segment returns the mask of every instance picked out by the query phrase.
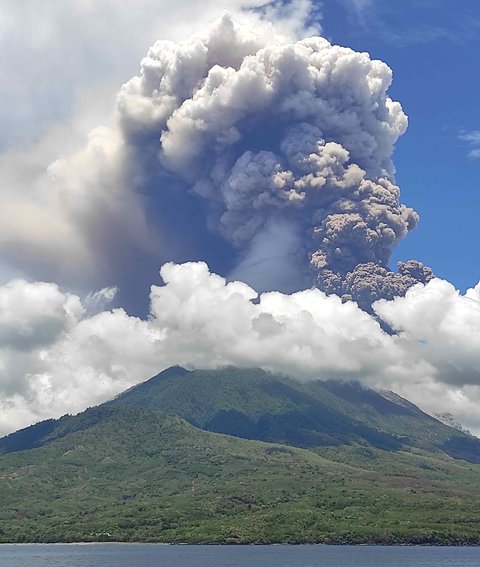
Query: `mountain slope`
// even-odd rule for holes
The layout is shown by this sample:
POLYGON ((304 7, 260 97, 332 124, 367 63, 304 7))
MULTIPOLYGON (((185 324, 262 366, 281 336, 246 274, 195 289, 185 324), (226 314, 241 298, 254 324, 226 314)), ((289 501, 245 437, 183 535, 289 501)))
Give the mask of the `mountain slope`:
POLYGON ((76 415, 43 422, 0 439, 0 542, 45 541, 132 541, 199 542, 462 543, 479 543, 480 467, 477 463, 479 440, 442 424, 403 399, 390 393, 384 396, 358 384, 318 381, 303 383, 256 369, 229 368, 212 371, 188 371, 176 366, 127 391, 114 400, 76 415))
POLYGON ((257 369, 228 368, 206 371, 202 370, 188 371, 178 367, 174 367, 123 393, 111 405, 125 405, 156 409, 181 416, 194 425, 207 430, 230 434, 245 438, 284 443, 304 447, 321 447, 357 443, 386 450, 399 450, 407 446, 445 452, 453 457, 480 463, 480 440, 445 425, 400 397, 389 399, 376 392, 357 383, 327 382, 318 381, 300 382, 257 369))
MULTIPOLYGON (((206 430, 251 439, 282 443, 294 446, 316 448, 356 444, 389 451, 396 451, 415 448, 443 452, 451 456, 473 462, 480 462, 480 440, 446 425, 426 414, 409 402, 391 393, 386 397, 357 383, 327 382, 317 381, 301 382, 257 369, 226 368, 218 370, 202 370, 188 371, 179 367, 172 367, 149 380, 130 389, 104 407, 137 407, 180 416, 193 425, 206 430)), ((81 417, 66 416, 58 420, 49 420, 17 432, 0 440, 0 454, 42 446, 82 426, 81 417)))
POLYGON ((104 406, 88 410, 72 419, 71 431, 39 448, 0 456, 0 541, 94 541, 235 542, 311 542, 480 543, 478 523, 480 467, 438 455, 387 452, 351 445, 348 454, 336 447, 336 458, 343 454, 348 463, 333 462, 309 450, 236 438, 199 430, 178 417, 136 407, 104 406), (373 462, 377 467, 375 471, 365 466, 373 462))

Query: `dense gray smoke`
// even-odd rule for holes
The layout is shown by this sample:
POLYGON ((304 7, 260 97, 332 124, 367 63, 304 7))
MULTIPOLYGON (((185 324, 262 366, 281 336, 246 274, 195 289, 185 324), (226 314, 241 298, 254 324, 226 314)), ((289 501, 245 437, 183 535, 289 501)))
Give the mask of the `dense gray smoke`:
POLYGON ((390 300, 397 296, 404 296, 408 289, 418 283, 427 283, 435 277, 430 268, 415 260, 398 263, 398 274, 383 266, 370 262, 357 265, 352 271, 345 274, 328 269, 322 270, 319 275, 319 286, 328 293, 339 295, 344 301, 355 300, 363 310, 370 311, 373 303, 380 299, 390 300))
MULTIPOLYGON (((431 271, 411 262, 402 265, 397 275, 387 268, 394 246, 416 226, 418 215, 399 201, 399 189, 394 183, 391 155, 397 138, 406 130, 407 119, 400 105, 386 95, 392 76, 389 66, 364 54, 333 45, 319 36, 289 44, 275 37, 263 38, 240 26, 226 13, 206 34, 180 43, 157 41, 141 64, 141 74, 123 86, 118 100, 124 138, 136 145, 140 139, 157 141, 160 164, 173 182, 205 200, 209 227, 245 254, 243 264, 249 266, 249 256, 258 257, 257 243, 273 251, 289 241, 291 247, 283 253, 284 261, 296 275, 294 286, 317 284, 324 289, 369 305, 374 299, 402 294, 414 283, 430 279, 431 271), (291 233, 291 237, 276 238, 274 226, 291 233)), ((265 285, 282 287, 281 276, 273 271, 265 285)), ((282 249, 273 254, 282 258, 282 249)), ((262 268, 272 270, 271 262, 262 268)), ((242 278, 237 267, 234 276, 242 278)), ((257 262, 256 272, 263 270, 257 262)))

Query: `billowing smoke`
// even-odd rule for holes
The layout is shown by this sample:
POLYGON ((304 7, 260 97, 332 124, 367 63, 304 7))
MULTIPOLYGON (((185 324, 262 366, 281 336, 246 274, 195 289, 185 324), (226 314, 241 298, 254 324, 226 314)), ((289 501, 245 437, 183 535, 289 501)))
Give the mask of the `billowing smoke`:
MULTIPOLYGON (((204 34, 179 43, 157 41, 141 64, 141 73, 122 87, 118 105, 124 138, 137 147, 139 138, 157 144, 159 164, 181 191, 202 197, 209 227, 241 252, 242 263, 233 270, 234 276, 251 282, 252 264, 261 289, 297 289, 313 284, 347 299, 353 298, 368 308, 377 298, 401 295, 416 282, 426 282, 432 277, 429 269, 411 261, 401 265, 398 274, 387 269, 394 246, 415 227, 419 217, 414 210, 400 203, 391 157, 395 142, 408 125, 401 106, 386 95, 393 76, 387 64, 351 50, 333 45, 318 36, 291 43, 277 37, 258 36, 236 23, 226 13, 204 34), (258 264, 264 250, 280 261, 258 264)), ((155 188, 160 197, 164 188, 160 182, 155 188)))
MULTIPOLYGON (((108 5, 89 6, 87 10, 74 3, 32 15, 41 19, 41 38, 30 30, 31 25, 13 26, 8 18, 24 23, 23 13, 12 0, 4 11, 7 18, 4 52, 7 69, 18 69, 18 59, 29 61, 41 52, 43 89, 40 95, 33 75, 16 73, 7 84, 18 89, 13 100, 32 92, 31 100, 38 103, 36 113, 42 113, 41 101, 49 101, 48 115, 53 124, 47 131, 38 116, 32 116, 31 145, 15 144, 17 130, 21 130, 23 103, 13 104, 4 96, 4 113, 0 113, 0 122, 6 114, 17 126, 5 129, 0 148, 7 137, 7 149, 0 154, 0 282, 12 277, 54 281, 80 294, 107 287, 118 287, 117 302, 132 311, 146 314, 148 287, 165 261, 206 260, 221 273, 227 273, 238 260, 225 238, 208 230, 202 198, 180 187, 180 178, 160 165, 157 157, 162 126, 171 111, 193 92, 194 85, 204 77, 213 62, 202 59, 200 38, 191 40, 183 53, 173 53, 180 48, 173 40, 187 36, 198 26, 202 28, 219 16, 219 0, 206 0, 200 4, 191 0, 178 0, 174 6, 167 0, 146 0, 126 2, 118 12, 108 5), (140 57, 139 45, 147 45, 152 37, 170 38, 154 47, 164 52, 165 66, 152 72, 150 96, 133 94, 135 80, 130 83, 131 96, 120 95, 119 110, 111 117, 116 98, 101 94, 131 75, 130 59, 140 57), (82 94, 78 101, 69 99, 70 88, 64 89, 59 76, 67 82, 73 75, 90 84, 90 91, 77 84, 75 91, 82 94), (59 45, 74 46, 78 55, 64 73, 65 58, 59 56, 59 45), (156 82, 162 82, 164 111, 153 102, 156 82), (63 123, 61 109, 75 106, 75 113, 63 123), (177 67, 178 80, 171 82, 172 72, 164 73, 170 64, 177 67), (107 82, 101 89, 92 76, 100 76, 107 82), (8 39, 22 46, 12 52, 8 39)), ((235 58, 239 61, 279 35, 285 39, 318 33, 310 0, 292 0, 288 2, 269 2, 265 0, 220 0, 220 4, 231 10, 245 25, 231 44, 225 28, 210 33, 210 56, 215 51, 221 64, 235 58)))
POLYGON ((320 275, 320 285, 327 293, 339 295, 344 301, 353 300, 357 301, 358 305, 365 310, 370 311, 373 303, 380 299, 392 299, 397 296, 404 296, 408 289, 418 283, 427 283, 434 278, 432 270, 419 261, 411 260, 409 262, 398 262, 398 273, 393 272, 387 268, 373 262, 358 264, 353 271, 344 274, 340 274, 329 269, 323 270, 320 275))
MULTIPOLYGON (((97 288, 118 287, 117 301, 138 313, 145 313, 146 304, 138 306, 136 297, 144 297, 160 263, 206 260, 216 271, 251 284, 261 291, 275 289, 290 292, 314 286, 357 302, 368 310, 375 299, 402 295, 414 282, 426 282, 432 276, 428 269, 408 261, 396 274, 387 267, 395 245, 415 227, 419 215, 401 203, 391 158, 395 143, 408 125, 400 104, 391 100, 387 93, 393 76, 388 66, 364 53, 333 45, 319 36, 295 40, 312 30, 305 25, 311 2, 298 0, 290 5, 300 15, 296 19, 280 2, 263 8, 264 14, 243 12, 244 24, 239 24, 226 12, 206 32, 183 41, 158 40, 142 61, 140 74, 127 82, 118 93, 116 121, 111 127, 94 128, 85 147, 74 153, 65 141, 67 156, 52 155, 52 142, 48 137, 29 152, 11 150, 0 157, 0 225, 0 259, 28 278, 54 280, 81 294, 97 288), (265 20, 265 14, 274 20, 274 26, 265 20)), ((68 129, 51 136, 68 141, 68 129)))

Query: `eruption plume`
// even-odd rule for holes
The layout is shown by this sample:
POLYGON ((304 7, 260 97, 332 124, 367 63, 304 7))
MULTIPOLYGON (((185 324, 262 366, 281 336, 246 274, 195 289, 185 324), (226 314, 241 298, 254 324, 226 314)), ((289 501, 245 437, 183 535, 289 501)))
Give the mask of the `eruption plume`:
POLYGON ((143 297, 159 266, 165 262, 206 261, 215 271, 251 284, 259 291, 278 290, 288 293, 314 286, 358 302, 368 310, 375 299, 403 295, 413 283, 429 281, 433 274, 421 264, 409 261, 395 274, 388 266, 394 247, 417 225, 418 214, 401 202, 391 155, 396 141, 407 128, 407 119, 399 103, 391 100, 387 93, 393 74, 387 65, 365 54, 331 44, 322 37, 293 40, 277 20, 277 29, 259 16, 245 15, 250 25, 236 23, 227 12, 204 33, 179 42, 162 40, 155 43, 142 61, 140 73, 123 85, 118 95, 115 124, 93 129, 84 148, 46 164, 34 152, 51 157, 49 142, 32 153, 10 152, 1 158, 0 254, 15 270, 37 279, 53 279, 77 292, 118 287, 117 302, 143 315, 147 306, 135 303, 143 297))
MULTIPOLYGON (((398 275, 387 268, 394 246, 416 226, 418 214, 400 202, 400 192, 394 181, 394 169, 391 158, 395 142, 408 125, 401 106, 386 95, 393 76, 387 64, 351 50, 333 45, 317 36, 290 44, 277 38, 263 39, 235 23, 227 13, 205 34, 180 43, 156 42, 142 63, 141 74, 125 84, 119 96, 119 110, 125 139, 147 138, 158 142, 158 158, 163 169, 187 192, 200 197, 206 206, 208 227, 244 253, 243 266, 259 255, 259 243, 283 262, 256 263, 256 272, 267 271, 262 286, 281 286, 290 272, 290 287, 313 285, 369 306, 376 298, 403 295, 413 283, 429 281, 432 271, 412 261, 401 265, 398 275), (278 238, 278 226, 291 237, 278 238)), ((248 268, 243 275, 241 266, 234 270, 235 277, 248 279, 248 268)))

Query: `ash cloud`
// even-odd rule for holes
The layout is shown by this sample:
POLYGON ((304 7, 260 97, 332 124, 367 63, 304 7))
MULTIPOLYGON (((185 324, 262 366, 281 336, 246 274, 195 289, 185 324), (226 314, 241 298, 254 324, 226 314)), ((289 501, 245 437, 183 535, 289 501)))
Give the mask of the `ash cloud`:
MULTIPOLYGON (((111 116, 111 104, 98 104, 99 92, 91 86, 99 81, 87 79, 91 89, 82 100, 86 104, 63 123, 55 122, 63 117, 54 113, 51 128, 34 133, 32 146, 13 145, 0 154, 0 279, 4 282, 9 274, 30 279, 54 280, 82 296, 93 289, 118 286, 116 302, 135 312, 144 314, 148 307, 145 298, 160 264, 168 260, 180 261, 203 259, 224 274, 233 267, 236 255, 227 241, 208 229, 202 198, 189 192, 178 176, 165 169, 157 159, 161 131, 156 115, 148 116, 148 97, 134 96, 129 105, 135 127, 129 128, 120 96, 115 116, 111 116), (84 142, 85 131, 97 122, 92 108, 109 107, 101 118, 107 126, 94 128, 84 142)), ((49 13, 51 28, 46 29, 42 52, 47 74, 49 62, 56 60, 50 45, 63 42, 65 30, 75 21, 75 46, 86 38, 76 31, 88 29, 91 52, 101 51, 100 59, 95 52, 95 63, 103 62, 93 75, 97 76, 109 57, 113 59, 111 68, 103 72, 109 84, 113 77, 132 75, 124 52, 125 42, 106 39, 122 30, 125 23, 135 28, 135 37, 128 43, 133 54, 138 52, 138 42, 149 42, 151 37, 168 37, 171 41, 160 42, 166 58, 165 69, 178 66, 178 80, 167 87, 173 100, 190 95, 197 80, 202 80, 205 69, 195 50, 189 48, 175 60, 175 38, 188 36, 197 25, 203 26, 218 16, 218 0, 208 0, 200 5, 189 0, 179 0, 173 8, 165 1, 142 0, 140 4, 123 6, 121 17, 108 17, 106 6, 78 12, 71 6, 60 14, 54 7, 49 13), (153 14, 163 9, 167 10, 159 21, 153 14), (62 13, 70 24, 65 29, 62 13), (132 19, 124 19, 131 12, 132 19)), ((310 15, 310 0, 295 0, 282 7, 282 2, 268 3, 263 0, 225 0, 220 3, 245 22, 242 40, 229 46, 229 37, 217 35, 211 46, 219 54, 238 59, 280 34, 285 38, 300 33, 315 33, 303 24, 310 15)), ((58 81, 45 81, 50 100, 68 99, 68 92, 54 92, 58 81)), ((80 68, 91 68, 90 51, 80 49, 80 68)), ((30 39, 25 38, 21 48, 28 54, 32 51, 30 39)), ((12 119, 18 119, 13 107, 6 104, 12 119)), ((151 81, 161 80, 162 68, 151 81)), ((57 75, 54 64, 49 76, 57 75)), ((200 39, 190 41, 196 47, 200 39)))
POLYGON ((407 128, 407 119, 399 103, 387 96, 393 73, 386 64, 347 48, 335 46, 319 36, 297 38, 315 32, 306 25, 312 5, 308 0, 297 0, 290 4, 251 2, 261 10, 241 13, 246 23, 240 25, 226 12, 203 33, 182 41, 156 41, 142 61, 140 74, 127 81, 118 93, 115 125, 93 129, 84 148, 52 161, 49 139, 23 154, 13 150, 1 156, 3 193, 0 197, 0 254, 9 265, 32 278, 54 279, 81 294, 93 289, 118 286, 118 301, 130 308, 143 296, 159 264, 168 261, 206 260, 215 270, 253 284, 261 290, 293 291, 314 285, 368 307, 373 299, 403 294, 413 282, 429 280, 412 272, 395 274, 387 268, 393 248, 417 225, 418 214, 401 202, 391 157, 397 139, 407 128), (365 283, 356 283, 361 272, 365 283))
POLYGON ((271 257, 281 258, 297 278, 285 277, 276 265, 262 267, 261 289, 291 289, 293 285, 315 285, 369 307, 376 298, 402 295, 414 283, 428 281, 432 274, 413 262, 403 263, 398 274, 387 269, 393 248, 418 224, 418 213, 400 202, 400 191, 394 180, 394 168, 391 157, 395 143, 408 125, 400 104, 391 100, 387 94, 393 75, 387 65, 362 53, 334 45, 317 36, 291 43, 279 37, 262 37, 235 23, 227 12, 205 34, 180 43, 157 42, 142 62, 140 75, 129 81, 119 93, 119 111, 125 139, 137 140, 139 136, 157 140, 159 165, 174 178, 183 191, 202 200, 210 229, 230 243, 243 260, 231 273, 250 282, 250 266, 257 264, 259 246, 272 251, 271 257), (288 226, 294 238, 277 238, 272 226, 288 226))
POLYGON ((358 264, 352 271, 345 274, 340 274, 329 269, 323 270, 320 276, 321 280, 320 285, 327 293, 335 294, 341 297, 343 301, 355 300, 362 309, 372 312, 372 304, 378 300, 383 299, 391 300, 398 296, 404 296, 411 287, 418 283, 426 284, 434 278, 431 268, 416 260, 398 263, 398 274, 381 265, 371 262, 358 264))

